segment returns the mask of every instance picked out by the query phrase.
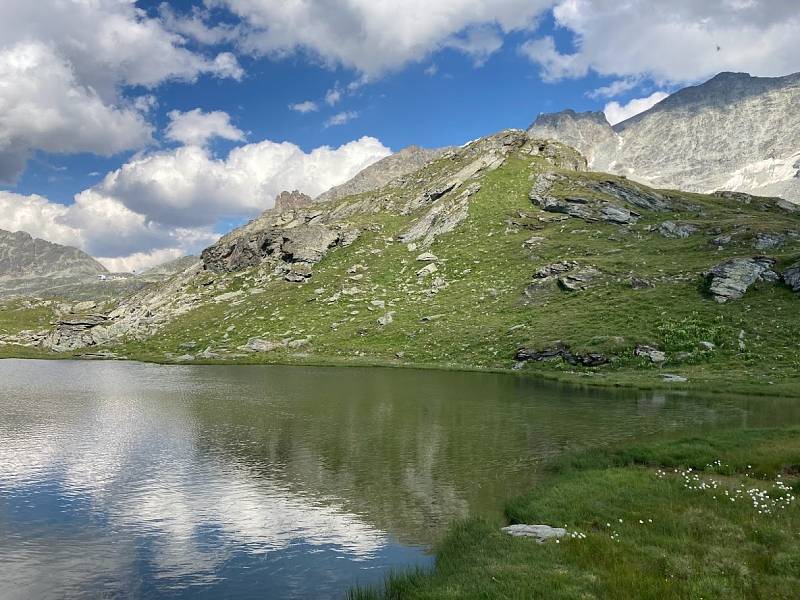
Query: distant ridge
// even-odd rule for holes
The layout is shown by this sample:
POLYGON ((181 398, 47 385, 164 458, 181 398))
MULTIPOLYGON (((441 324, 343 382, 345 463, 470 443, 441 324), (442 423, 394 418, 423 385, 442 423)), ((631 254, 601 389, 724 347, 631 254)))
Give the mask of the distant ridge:
POLYGON ((332 188, 317 197, 315 201, 324 202, 338 199, 348 196, 368 192, 382 187, 395 179, 416 171, 445 152, 448 148, 428 149, 413 145, 405 148, 365 168, 348 181, 332 188))
POLYGON ((744 191, 764 195, 778 195, 800 203, 800 73, 779 77, 753 77, 746 73, 723 72, 704 83, 677 91, 648 110, 612 127, 601 113, 578 113, 570 110, 539 116, 529 129, 531 135, 555 139, 574 147, 587 156, 590 168, 624 175, 654 187, 683 189, 699 192, 722 190, 744 191))

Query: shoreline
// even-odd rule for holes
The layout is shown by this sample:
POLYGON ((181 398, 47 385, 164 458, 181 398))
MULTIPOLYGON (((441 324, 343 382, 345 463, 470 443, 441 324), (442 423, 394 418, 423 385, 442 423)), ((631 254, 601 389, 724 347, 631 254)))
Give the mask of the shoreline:
POLYGON ((554 370, 523 371, 498 367, 485 367, 463 364, 413 363, 365 358, 359 359, 313 358, 304 355, 301 360, 235 361, 204 359, 177 362, 145 356, 115 357, 51 353, 43 354, 36 353, 32 355, 17 354, 0 356, 0 360, 10 359, 27 360, 59 360, 135 362, 168 366, 280 366, 346 368, 376 368, 496 374, 506 375, 551 383, 563 384, 578 388, 641 391, 664 391, 687 394, 691 393, 719 395, 724 394, 742 397, 775 398, 800 398, 800 382, 796 392, 770 391, 769 387, 735 382, 722 387, 717 380, 702 380, 682 382, 650 381, 637 381, 636 378, 649 374, 659 377, 658 373, 651 371, 627 371, 617 372, 623 377, 603 380, 594 377, 594 370, 585 373, 569 372, 558 372, 554 370), (634 378, 626 381, 625 376, 634 378))

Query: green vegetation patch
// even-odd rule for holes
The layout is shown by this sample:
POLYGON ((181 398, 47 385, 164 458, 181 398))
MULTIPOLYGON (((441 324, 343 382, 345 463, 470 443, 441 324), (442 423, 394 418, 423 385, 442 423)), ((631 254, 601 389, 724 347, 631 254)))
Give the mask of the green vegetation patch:
POLYGON ((355 590, 351 598, 443 599, 448 598, 796 598, 800 587, 800 437, 800 429, 739 431, 563 457, 551 465, 532 494, 509 503, 507 514, 514 523, 545 524, 568 529, 568 537, 540 544, 529 538, 514 538, 501 532, 497 524, 479 520, 457 523, 437 550, 436 568, 430 572, 419 571, 390 577, 385 591, 355 590))

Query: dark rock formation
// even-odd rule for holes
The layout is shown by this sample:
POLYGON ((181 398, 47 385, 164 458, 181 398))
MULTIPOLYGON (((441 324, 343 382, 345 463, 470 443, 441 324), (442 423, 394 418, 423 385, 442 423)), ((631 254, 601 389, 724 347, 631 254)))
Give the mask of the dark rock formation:
POLYGON ((709 290, 713 298, 720 303, 724 303, 732 299, 739 299, 744 295, 749 287, 758 281, 776 281, 780 278, 773 270, 775 260, 765 257, 754 257, 752 258, 733 258, 725 261, 713 267, 708 274, 709 290))
POLYGON ((561 342, 555 342, 551 346, 541 349, 519 348, 515 354, 514 359, 519 362, 532 361, 540 362, 561 359, 570 364, 591 367, 607 364, 609 362, 609 358, 599 353, 576 354, 570 351, 569 346, 561 342))

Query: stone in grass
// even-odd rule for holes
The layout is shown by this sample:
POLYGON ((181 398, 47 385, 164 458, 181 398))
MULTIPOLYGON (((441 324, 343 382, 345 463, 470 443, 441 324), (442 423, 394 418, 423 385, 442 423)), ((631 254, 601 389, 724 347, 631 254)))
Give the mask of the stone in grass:
POLYGON ((665 382, 676 383, 681 383, 689 381, 687 378, 676 374, 663 374, 662 377, 665 382))
POLYGON ((767 281, 774 282, 779 279, 777 274, 772 270, 776 260, 766 257, 754 257, 752 258, 732 258, 714 266, 707 275, 709 283, 709 291, 716 302, 724 303, 729 300, 741 298, 750 286, 759 281, 767 281))
POLYGON ((434 273, 438 270, 436 264, 432 263, 428 263, 426 266, 417 271, 416 275, 421 278, 425 277, 434 273))
POLYGON ((436 262, 439 260, 437 256, 429 252, 420 254, 416 257, 416 261, 425 262, 436 262))
POLYGON ((539 543, 543 543, 550 539, 558 539, 567 536, 567 529, 538 524, 533 525, 523 524, 516 524, 501 528, 501 531, 515 537, 530 537, 535 539, 539 543))
POLYGON ((640 345, 635 348, 634 352, 635 356, 648 358, 652 363, 659 364, 666 361, 666 353, 654 347, 645 345, 640 345))
POLYGON ((270 352, 284 346, 280 343, 259 338, 250 338, 246 344, 237 349, 250 352, 270 352))

